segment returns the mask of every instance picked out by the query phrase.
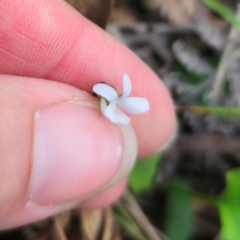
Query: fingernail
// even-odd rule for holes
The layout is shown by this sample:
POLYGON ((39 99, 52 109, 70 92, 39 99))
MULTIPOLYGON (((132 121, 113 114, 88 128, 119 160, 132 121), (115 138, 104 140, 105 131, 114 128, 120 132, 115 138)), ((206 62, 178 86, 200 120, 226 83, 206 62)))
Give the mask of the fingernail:
POLYGON ((36 113, 35 120, 35 127, 33 163, 29 192, 29 201, 36 204, 56 204, 73 200, 82 196, 88 195, 100 188, 111 180, 116 174, 121 165, 124 154, 124 135, 119 127, 99 115, 98 108, 87 106, 83 106, 79 104, 67 103, 47 107, 36 113))
POLYGON ((91 193, 83 198, 84 202, 101 193, 111 188, 121 182, 130 172, 133 167, 137 157, 137 149, 138 151, 137 141, 134 130, 130 124, 126 125, 119 124, 119 128, 121 129, 123 135, 124 141, 124 145, 123 158, 120 166, 117 172, 111 180, 107 182, 100 188, 96 191, 91 193))

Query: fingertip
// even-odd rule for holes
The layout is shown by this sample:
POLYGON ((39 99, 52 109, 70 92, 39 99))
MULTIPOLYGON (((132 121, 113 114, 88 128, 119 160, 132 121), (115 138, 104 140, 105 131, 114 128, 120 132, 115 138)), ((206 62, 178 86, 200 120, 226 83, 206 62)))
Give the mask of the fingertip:
POLYGON ((91 93, 93 85, 103 81, 114 86, 121 94, 123 90, 123 84, 122 80, 124 72, 128 75, 132 82, 132 89, 131 96, 136 97, 144 97, 149 101, 150 107, 150 111, 145 114, 137 116, 131 115, 132 121, 132 125, 137 135, 139 148, 139 156, 145 156, 157 150, 169 139, 176 124, 173 104, 170 95, 159 79, 146 64, 133 54, 132 52, 111 36, 86 19, 69 6, 63 1, 57 1, 39 0, 33 2, 16 0, 12 4, 0 3, 0 7, 3 11, 6 17, 11 17, 11 24, 7 24, 2 32, 3 38, 9 40, 0 42, 0 48, 4 49, 0 54, 0 71, 9 74, 46 78, 56 81, 63 82, 91 93), (16 7, 20 4, 22 11, 15 14, 16 7), (47 10, 50 13, 47 18, 43 13, 47 10), (36 21, 29 21, 34 18, 36 21), (44 28, 45 24, 49 28, 44 28), (26 32, 26 28, 31 30, 26 32))
POLYGON ((102 192, 88 200, 82 203, 81 202, 80 208, 87 209, 93 209, 106 207, 115 202, 120 198, 122 194, 125 189, 127 184, 127 180, 123 180, 123 181, 116 185, 102 192))

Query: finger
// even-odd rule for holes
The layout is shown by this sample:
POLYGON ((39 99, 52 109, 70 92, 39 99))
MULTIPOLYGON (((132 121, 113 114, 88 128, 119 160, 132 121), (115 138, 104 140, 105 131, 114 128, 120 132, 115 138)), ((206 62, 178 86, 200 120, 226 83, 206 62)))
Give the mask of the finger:
POLYGON ((99 115, 96 100, 90 95, 73 87, 59 83, 37 79, 0 75, 0 105, 1 109, 0 128, 1 135, 0 142, 1 159, 0 170, 0 228, 4 229, 39 219, 78 205, 82 202, 111 187, 123 179, 131 169, 136 157, 137 148, 135 136, 130 126, 125 127, 114 124, 99 115))
POLYGON ((0 10, 1 14, 0 23, 0 72, 10 74, 45 78, 66 83, 90 92, 94 84, 102 81, 115 86, 120 93, 122 92, 122 77, 124 73, 128 74, 132 80, 133 88, 131 96, 142 97, 148 99, 150 106, 150 112, 140 115, 131 115, 132 120, 132 124, 137 136, 139 147, 139 156, 147 155, 160 148, 170 137, 175 127, 175 120, 173 104, 167 91, 156 75, 140 60, 126 48, 115 39, 87 20, 63 1, 33 0, 27 1, 15 0, 14 2, 4 1, 0 1, 0 10))
POLYGON ((103 208, 108 206, 113 203, 117 201, 121 196, 126 187, 127 181, 128 180, 124 180, 116 186, 115 186, 104 191, 98 194, 92 198, 80 204, 81 210, 82 208, 89 209, 103 208))
MULTIPOLYGON (((53 214, 61 211, 70 209, 75 206, 76 206, 77 202, 70 202, 72 203, 62 204, 55 207, 44 205, 46 206, 34 206, 30 204, 29 205, 25 205, 6 218, 0 224, 0 229, 7 229, 31 222, 38 220, 36 219, 41 219, 53 214)), ((79 207, 86 209, 91 209, 102 208, 108 206, 112 203, 116 201, 122 194, 124 190, 126 185, 126 181, 122 181, 118 185, 107 190, 88 200, 83 202, 79 207)))

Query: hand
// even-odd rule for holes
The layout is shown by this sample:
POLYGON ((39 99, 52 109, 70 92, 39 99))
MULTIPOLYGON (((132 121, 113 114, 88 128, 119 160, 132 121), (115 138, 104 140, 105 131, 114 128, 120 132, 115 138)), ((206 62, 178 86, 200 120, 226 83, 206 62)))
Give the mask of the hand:
POLYGON ((90 208, 105 206, 115 200, 124 189, 126 176, 132 166, 136 156, 141 157, 149 155, 163 146, 171 136, 175 128, 174 108, 170 97, 166 89, 154 73, 140 60, 119 42, 82 16, 69 5, 62 0, 32 0, 24 1, 20 0, 8 1, 0 1, 0 104, 1 108, 0 127, 1 136, 0 141, 0 229, 6 229, 34 221, 73 207, 79 205, 90 208), (131 77, 133 88, 132 95, 147 98, 150 105, 150 111, 144 114, 131 116, 131 125, 122 126, 111 123, 108 119, 99 116, 97 100, 91 94, 93 85, 102 81, 115 86, 120 93, 122 89, 122 73, 126 73, 131 77))

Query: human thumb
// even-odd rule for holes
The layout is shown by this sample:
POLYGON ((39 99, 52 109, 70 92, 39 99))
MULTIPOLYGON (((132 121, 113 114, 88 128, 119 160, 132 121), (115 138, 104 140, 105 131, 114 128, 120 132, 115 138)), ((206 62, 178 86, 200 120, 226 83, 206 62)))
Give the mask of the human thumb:
POLYGON ((97 100, 89 94, 64 84, 38 79, 1 75, 0 88, 0 101, 1 107, 0 130, 1 135, 0 144, 1 157, 0 172, 0 229, 5 229, 28 223, 54 214, 73 207, 120 182, 127 175, 134 163, 137 152, 137 147, 135 135, 130 125, 126 126, 117 126, 99 114, 97 100))

